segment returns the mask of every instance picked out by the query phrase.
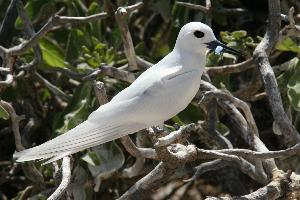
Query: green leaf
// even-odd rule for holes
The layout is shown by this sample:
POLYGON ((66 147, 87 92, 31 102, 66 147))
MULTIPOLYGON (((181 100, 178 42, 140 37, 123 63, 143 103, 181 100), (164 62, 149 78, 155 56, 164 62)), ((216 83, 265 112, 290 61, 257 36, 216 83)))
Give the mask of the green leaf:
POLYGON ((106 176, 114 172, 122 167, 125 161, 125 158, 121 148, 113 141, 112 141, 92 148, 100 162, 100 165, 96 166, 91 165, 87 165, 91 173, 94 177, 97 177, 106 176))
POLYGON ((39 43, 41 48, 44 62, 48 65, 52 67, 65 67, 66 65, 65 61, 64 60, 64 56, 63 52, 56 43, 55 43, 50 40, 44 38, 42 39, 41 39, 39 43))
POLYGON ((300 111, 300 68, 300 63, 298 58, 294 58, 291 62, 289 68, 289 70, 292 70, 291 73, 288 73, 292 76, 289 79, 287 86, 288 90, 287 94, 290 102, 294 109, 298 111, 300 111))
POLYGON ((81 200, 92 199, 89 195, 92 191, 92 187, 90 187, 89 178, 89 176, 84 168, 79 165, 77 165, 73 171, 72 174, 72 183, 68 188, 68 189, 72 194, 74 200, 81 200))
POLYGON ((184 123, 177 114, 176 116, 175 116, 171 118, 173 122, 174 122, 180 125, 184 125, 184 123))
POLYGON ((247 32, 243 30, 238 30, 240 31, 236 31, 232 32, 232 36, 236 39, 240 39, 246 37, 247 36, 247 32))
POLYGON ((207 61, 206 66, 208 67, 212 66, 216 66, 219 65, 219 64, 221 60, 221 56, 216 54, 212 52, 213 53, 208 54, 207 59, 207 61))
POLYGON ((71 101, 63 113, 59 113, 61 114, 55 119, 54 126, 53 124, 54 128, 58 134, 62 134, 74 127, 86 119, 90 113, 93 109, 95 104, 93 102, 94 97, 92 91, 92 86, 90 82, 86 82, 77 88, 75 92, 71 101))
POLYGON ((72 29, 69 34, 69 39, 68 39, 65 51, 65 57, 67 61, 71 62, 74 60, 78 59, 79 56, 81 51, 82 46, 84 43, 85 39, 84 34, 81 30, 77 29, 72 29))
POLYGON ((287 37, 288 38, 286 38, 276 46, 277 49, 283 51, 291 51, 296 53, 300 53, 300 48, 292 39, 287 37))
POLYGON ((81 157, 81 159, 88 163, 89 164, 93 166, 97 166, 100 165, 100 160, 98 158, 96 153, 94 152, 88 152, 88 153, 81 157))
POLYGON ((91 15, 99 13, 100 10, 99 5, 98 3, 94 2, 92 2, 89 7, 88 10, 88 15, 91 15))
POLYGON ((298 80, 297 79, 297 83, 292 87, 288 89, 288 97, 292 106, 293 106, 295 110, 300 111, 300 81, 298 80))
POLYGON ((5 119, 5 120, 9 119, 9 114, 0 104, 0 118, 5 119))
POLYGON ((226 43, 228 43, 234 39, 228 31, 222 31, 221 33, 220 31, 220 36, 222 41, 226 43))

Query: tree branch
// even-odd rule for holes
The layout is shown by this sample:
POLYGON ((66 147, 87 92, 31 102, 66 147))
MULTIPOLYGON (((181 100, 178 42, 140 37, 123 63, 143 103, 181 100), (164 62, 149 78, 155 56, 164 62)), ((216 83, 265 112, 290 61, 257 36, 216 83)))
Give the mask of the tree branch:
POLYGON ((278 39, 281 22, 280 13, 280 0, 269 0, 269 22, 266 33, 263 39, 256 48, 253 54, 253 58, 258 67, 262 77, 262 79, 269 102, 273 117, 285 139, 287 143, 291 144, 300 143, 300 136, 285 112, 284 107, 283 109, 282 101, 278 87, 275 76, 270 64, 268 57, 273 47, 278 39))
POLYGON ((48 200, 57 200, 61 198, 67 189, 71 182, 71 158, 68 156, 67 156, 63 158, 62 165, 62 180, 60 184, 53 194, 49 197, 48 196, 48 200))
POLYGON ((142 2, 137 3, 137 4, 126 7, 119 7, 115 12, 115 18, 121 32, 121 34, 123 42, 125 54, 127 58, 129 66, 130 71, 136 70, 138 69, 137 60, 131 35, 129 29, 128 25, 126 22, 126 16, 127 16, 129 12, 131 12, 140 8, 143 4, 142 2))

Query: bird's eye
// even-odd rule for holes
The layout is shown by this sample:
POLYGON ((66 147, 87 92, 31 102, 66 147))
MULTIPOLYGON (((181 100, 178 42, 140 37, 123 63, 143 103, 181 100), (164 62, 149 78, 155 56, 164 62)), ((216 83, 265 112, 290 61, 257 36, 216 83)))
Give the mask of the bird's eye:
POLYGON ((198 30, 194 32, 195 37, 200 38, 204 37, 205 34, 201 31, 198 30))

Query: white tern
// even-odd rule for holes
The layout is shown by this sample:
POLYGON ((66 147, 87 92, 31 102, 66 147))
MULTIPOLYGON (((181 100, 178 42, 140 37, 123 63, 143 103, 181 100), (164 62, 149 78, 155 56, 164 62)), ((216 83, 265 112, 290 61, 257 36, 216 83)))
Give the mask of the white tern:
POLYGON ((226 46, 216 39, 212 30, 209 26, 199 22, 190 22, 182 27, 178 35, 174 49, 166 56, 156 64, 141 74, 131 85, 120 92, 109 102, 101 106, 88 117, 88 119, 69 131, 53 139, 38 146, 15 153, 14 157, 19 162, 39 159, 40 160, 50 159, 46 163, 52 162, 66 156, 91 147, 111 141, 126 135, 131 134, 143 129, 162 124, 186 108, 198 91, 200 84, 201 76, 205 68, 206 60, 206 52, 210 49, 218 53, 222 50, 232 53, 239 54, 239 52, 226 46))

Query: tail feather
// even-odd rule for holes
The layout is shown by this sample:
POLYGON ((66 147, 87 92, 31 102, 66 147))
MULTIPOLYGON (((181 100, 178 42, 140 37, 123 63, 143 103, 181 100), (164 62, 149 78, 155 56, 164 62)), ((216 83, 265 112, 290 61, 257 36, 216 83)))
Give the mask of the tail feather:
POLYGON ((84 149, 92 147, 121 137, 125 135, 133 133, 145 127, 135 124, 111 124, 107 125, 94 123, 93 122, 85 121, 73 129, 64 134, 53 139, 45 143, 40 145, 14 154, 14 158, 17 158, 17 162, 29 161, 39 159, 43 160, 52 158, 43 164, 47 164, 54 161, 71 154, 75 153, 84 149))
MULTIPOLYGON (((66 152, 64 153, 63 153, 57 156, 53 157, 45 162, 42 163, 42 165, 45 165, 51 163, 60 159, 73 153, 71 152, 66 152)), ((47 159, 42 159, 45 160, 47 159)))

